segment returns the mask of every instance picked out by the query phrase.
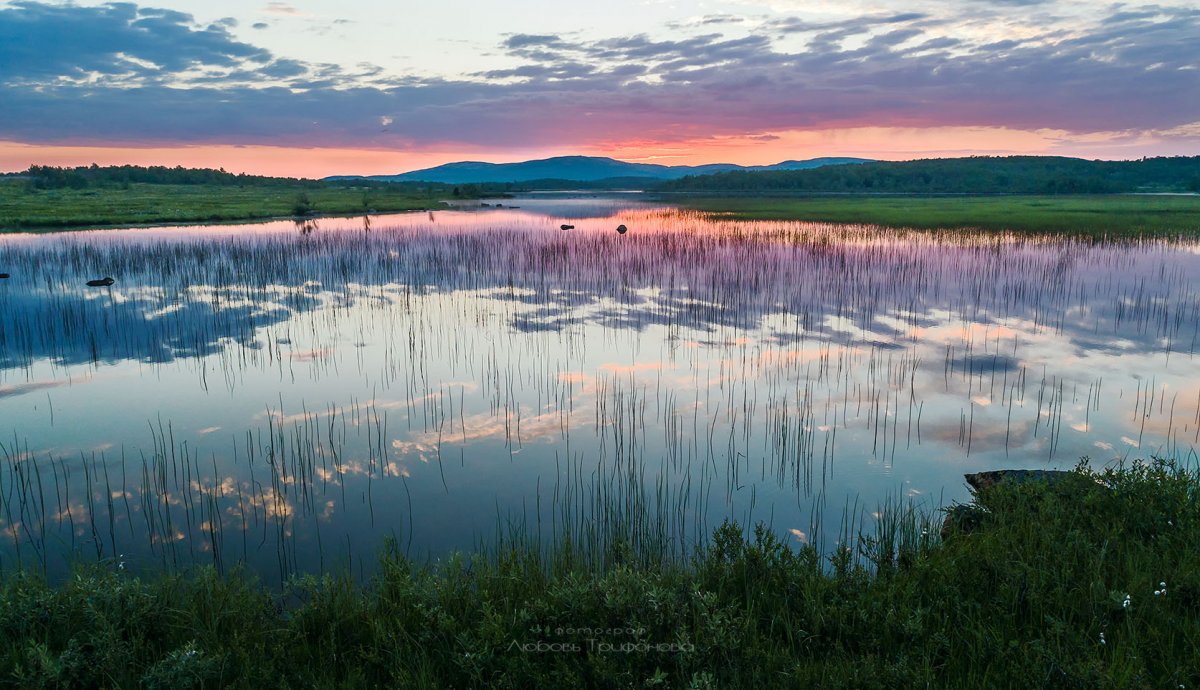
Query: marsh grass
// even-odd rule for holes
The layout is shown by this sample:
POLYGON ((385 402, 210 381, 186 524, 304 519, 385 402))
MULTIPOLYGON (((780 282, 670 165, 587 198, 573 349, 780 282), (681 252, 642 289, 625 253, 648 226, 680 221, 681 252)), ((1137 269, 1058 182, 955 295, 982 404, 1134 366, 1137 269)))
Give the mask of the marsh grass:
POLYGON ((144 184, 78 189, 29 190, 25 184, 0 181, 0 231, 20 229, 246 220, 309 214, 357 215, 444 207, 436 195, 418 195, 410 189, 374 187, 366 191, 352 187, 253 186, 144 184))
MULTIPOLYGON (((360 578, 384 535, 394 534, 402 551, 442 546, 443 526, 412 504, 461 500, 447 486, 470 487, 463 470, 500 458, 528 476, 525 492, 499 506, 466 505, 474 526, 453 548, 466 548, 498 518, 497 544, 511 536, 567 539, 581 548, 572 562, 592 570, 621 559, 605 547, 627 533, 633 553, 685 556, 727 516, 766 515, 827 542, 839 527, 818 528, 834 472, 867 456, 888 469, 924 457, 922 435, 940 457, 974 458, 988 447, 1049 461, 1086 452, 1057 445, 1074 409, 1087 427, 1115 406, 1130 418, 1128 445, 1183 457, 1200 437, 1200 392, 1161 378, 1133 378, 1135 386, 1021 355, 1025 334, 1069 334, 1086 349, 1120 340, 1124 352, 1149 351, 1187 360, 1200 342, 1191 243, 1130 239, 1114 242, 978 233, 878 232, 872 227, 762 222, 705 222, 697 214, 641 212, 620 217, 637 230, 618 236, 609 223, 567 234, 523 222, 427 223, 423 215, 372 229, 315 227, 211 237, 173 230, 10 236, 0 246, 0 263, 15 276, 3 285, 7 318, 0 322, 0 380, 15 397, 39 369, 59 381, 135 360, 150 374, 180 368, 195 376, 195 393, 260 394, 251 384, 261 371, 285 381, 369 377, 372 397, 331 399, 266 392, 267 402, 219 436, 193 433, 188 417, 139 407, 139 429, 110 448, 49 446, 18 421, 0 442, 0 569, 38 568, 54 580, 64 561, 129 556, 130 568, 212 565, 220 572, 257 557, 257 574, 276 583, 295 573, 336 567, 352 538, 360 578), (625 332, 662 327, 669 350, 647 361, 685 371, 685 377, 580 366, 587 348, 630 347, 625 332), (922 351, 920 327, 965 324, 922 351), (523 445, 546 444, 541 466, 512 464, 523 445), (350 343, 378 343, 378 360, 337 355, 350 343), (83 288, 85 278, 118 275, 117 285, 99 292, 83 288), (936 394, 953 393, 938 437, 936 394), (614 340, 584 342, 589 322, 614 340), (438 374, 449 367, 477 390, 438 374), (782 494, 794 496, 798 507, 783 509, 782 494)), ((864 546, 873 562, 901 562, 927 538, 881 518, 864 546)))
POLYGON ((859 223, 901 228, 945 229, 962 228, 1093 237, 1162 236, 1195 236, 1200 234, 1200 196, 1188 195, 994 196, 949 196, 941 197, 856 195, 831 197, 734 197, 722 198, 673 196, 668 199, 685 207, 744 220, 798 220, 822 222, 859 223))
POLYGON ((727 522, 690 555, 649 558, 617 540, 603 546, 614 557, 600 568, 579 555, 599 547, 563 541, 549 553, 512 540, 484 553, 419 564, 394 547, 381 554, 378 575, 366 586, 335 575, 298 577, 276 594, 240 570, 223 577, 207 567, 187 574, 137 578, 110 564, 85 566, 56 587, 34 576, 10 576, 0 590, 0 673, 7 684, 29 687, 145 686, 150 687, 817 687, 1193 687, 1200 679, 1200 507, 1200 474, 1157 460, 1093 473, 1080 464, 1076 482, 998 486, 976 497, 984 517, 977 528, 942 541, 930 536, 931 518, 893 503, 880 531, 852 527, 845 547, 824 556, 815 546, 790 546, 763 525, 749 530, 727 522))
MULTIPOLYGON (((697 233, 698 215, 622 217, 636 229, 626 236, 584 228, 571 235, 520 226, 434 228, 416 224, 334 232, 306 223, 287 234, 196 242, 185 234, 69 233, 46 242, 15 236, 1 248, 10 318, 0 324, 0 358, 13 377, 50 361, 62 373, 136 359, 149 370, 194 365, 199 384, 240 389, 249 370, 336 376, 336 359, 319 353, 345 339, 384 342, 382 365, 369 370, 385 399, 274 403, 227 442, 179 438, 171 419, 151 419, 149 444, 88 453, 39 449, 17 432, 0 442, 0 520, 5 572, 0 598, 0 680, 19 686, 94 686, 783 687, 1173 687, 1197 682, 1197 475, 1166 463, 1131 465, 1098 478, 1081 469, 1079 486, 1002 488, 979 497, 977 529, 939 544, 936 518, 897 496, 872 513, 847 505, 838 529, 810 528, 814 543, 792 542, 786 525, 721 524, 738 489, 750 481, 815 500, 813 522, 833 518, 820 499, 840 431, 870 439, 861 452, 890 463, 897 445, 920 457, 922 400, 917 357, 873 340, 875 316, 896 315, 889 341, 915 343, 914 329, 943 307, 958 321, 1029 322, 1034 333, 1077 332, 1190 358, 1199 342, 1190 263, 1167 256, 1183 243, 1131 239, 1109 244, 1007 234, 879 232, 873 227, 722 222, 697 233), (486 452, 510 455, 530 438, 531 409, 543 410, 563 454, 520 508, 498 509, 494 534, 471 552, 431 562, 407 550, 414 512, 397 510, 396 540, 368 576, 336 557, 316 518, 327 500, 358 503, 375 531, 375 503, 405 504, 409 483, 385 461, 397 455, 389 429, 428 441, 431 473, 468 446, 464 392, 432 374, 447 360, 478 383, 477 413, 501 431, 486 452), (583 348, 578 324, 589 319, 613 330, 663 325, 673 343, 696 334, 725 355, 713 366, 685 347, 677 355, 712 386, 663 387, 656 377, 575 372, 554 348, 583 348), (774 314, 781 330, 760 353, 736 342, 774 314), (100 267, 121 280, 111 291, 87 292, 80 285, 100 267), (324 575, 299 575, 309 527, 324 575), (276 558, 283 583, 245 565, 255 554, 276 558), (89 562, 64 578, 52 559, 63 549, 89 562), (146 542, 158 571, 122 557, 146 542), (597 648, 630 642, 679 647, 673 652, 597 648), (848 335, 822 327, 834 314, 856 325, 848 335), (461 336, 463 322, 488 325, 494 336, 461 336), (218 354, 211 372, 193 363, 218 354), (538 642, 581 648, 539 651, 538 642), (812 358, 788 356, 806 342, 812 358)), ((1074 388, 1054 366, 1015 366, 1017 342, 964 329, 932 353, 933 382, 962 396, 956 439, 927 453, 980 452, 975 394, 1056 439, 1070 400, 1099 411, 1101 380, 1074 388)), ((1151 435, 1164 426, 1170 449, 1199 439, 1200 400, 1169 398, 1160 381, 1139 382, 1119 403, 1151 435)))

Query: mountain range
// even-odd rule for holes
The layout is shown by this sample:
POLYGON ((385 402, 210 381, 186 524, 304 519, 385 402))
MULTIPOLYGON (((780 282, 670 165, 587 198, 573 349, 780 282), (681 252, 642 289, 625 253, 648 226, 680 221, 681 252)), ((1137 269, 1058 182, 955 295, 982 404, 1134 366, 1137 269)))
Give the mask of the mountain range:
POLYGON ((450 184, 527 182, 538 180, 555 180, 593 182, 615 178, 656 180, 673 180, 692 175, 702 175, 734 171, 788 171, 812 169, 832 165, 856 164, 872 162, 868 159, 843 157, 833 158, 827 157, 804 160, 790 160, 768 166, 742 166, 734 164, 712 164, 693 166, 675 166, 641 163, 631 163, 605 157, 563 156, 512 163, 492 163, 473 161, 456 162, 394 175, 356 176, 338 176, 327 178, 335 180, 358 179, 392 182, 424 182, 450 184))

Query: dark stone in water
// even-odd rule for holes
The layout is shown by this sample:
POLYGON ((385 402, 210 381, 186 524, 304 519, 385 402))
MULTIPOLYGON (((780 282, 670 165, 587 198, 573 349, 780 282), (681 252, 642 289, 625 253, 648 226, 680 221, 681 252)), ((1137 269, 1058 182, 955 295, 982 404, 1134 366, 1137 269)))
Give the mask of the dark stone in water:
POLYGON ((616 229, 619 234, 625 234, 628 230, 627 226, 623 224, 621 224, 616 229))
MULTIPOLYGON (((1092 485, 1092 481, 1072 471, 1015 469, 983 472, 963 475, 975 494, 999 485, 1015 485, 1033 483, 1044 483, 1048 485, 1063 484, 1069 482, 1080 482, 1079 489, 1092 485)), ((955 535, 968 533, 979 527, 987 517, 988 513, 983 507, 975 503, 953 505, 947 508, 940 536, 945 540, 955 535)))
POLYGON ((0 273, 0 279, 8 279, 11 275, 7 273, 0 273))
POLYGON ((105 287, 113 285, 116 281, 110 277, 106 277, 102 279, 91 280, 86 283, 87 286, 92 287, 105 287))
POLYGON ((562 230, 570 230, 575 228, 575 225, 564 224, 560 226, 561 231, 562 230))
POLYGON ((1028 470, 1018 469, 1010 470, 990 471, 964 475, 967 483, 976 492, 981 491, 1002 483, 1007 484, 1018 484, 1036 482, 1057 483, 1065 480, 1069 477, 1076 476, 1076 472, 1051 470, 1028 470))

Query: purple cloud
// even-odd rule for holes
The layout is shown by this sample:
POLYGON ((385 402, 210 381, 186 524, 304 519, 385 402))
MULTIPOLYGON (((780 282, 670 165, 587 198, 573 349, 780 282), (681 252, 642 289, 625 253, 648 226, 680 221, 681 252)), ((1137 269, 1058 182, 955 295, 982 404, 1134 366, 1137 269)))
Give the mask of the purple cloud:
POLYGON ((666 40, 637 35, 582 42, 554 35, 515 34, 505 38, 500 47, 523 65, 450 79, 389 78, 376 68, 352 72, 344 68, 276 58, 269 51, 235 40, 225 23, 201 27, 187 14, 120 3, 91 8, 22 2, 0 11, 0 138, 33 143, 182 144, 211 143, 388 148, 404 149, 450 143, 487 147, 583 145, 631 140, 679 141, 700 137, 856 126, 989 126, 1093 132, 1170 129, 1200 119, 1200 11, 1182 9, 1116 12, 1085 31, 975 44, 933 32, 938 23, 918 13, 822 24, 777 21, 763 34, 732 38, 716 33, 666 40), (805 48, 787 53, 771 36, 806 35, 805 48), (102 75, 93 84, 74 81, 84 74, 102 75))

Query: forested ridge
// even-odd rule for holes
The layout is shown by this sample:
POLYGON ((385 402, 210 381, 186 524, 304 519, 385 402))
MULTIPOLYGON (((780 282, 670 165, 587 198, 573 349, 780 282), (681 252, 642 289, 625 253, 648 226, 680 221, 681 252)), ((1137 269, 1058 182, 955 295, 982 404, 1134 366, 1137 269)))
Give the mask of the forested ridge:
POLYGON ((1146 158, 1133 161, 1093 161, 1075 158, 1038 156, 982 157, 935 159, 828 166, 810 170, 784 171, 738 171, 688 177, 663 183, 656 190, 674 192, 769 192, 947 194, 1083 194, 1149 192, 1200 192, 1200 156, 1146 158))

